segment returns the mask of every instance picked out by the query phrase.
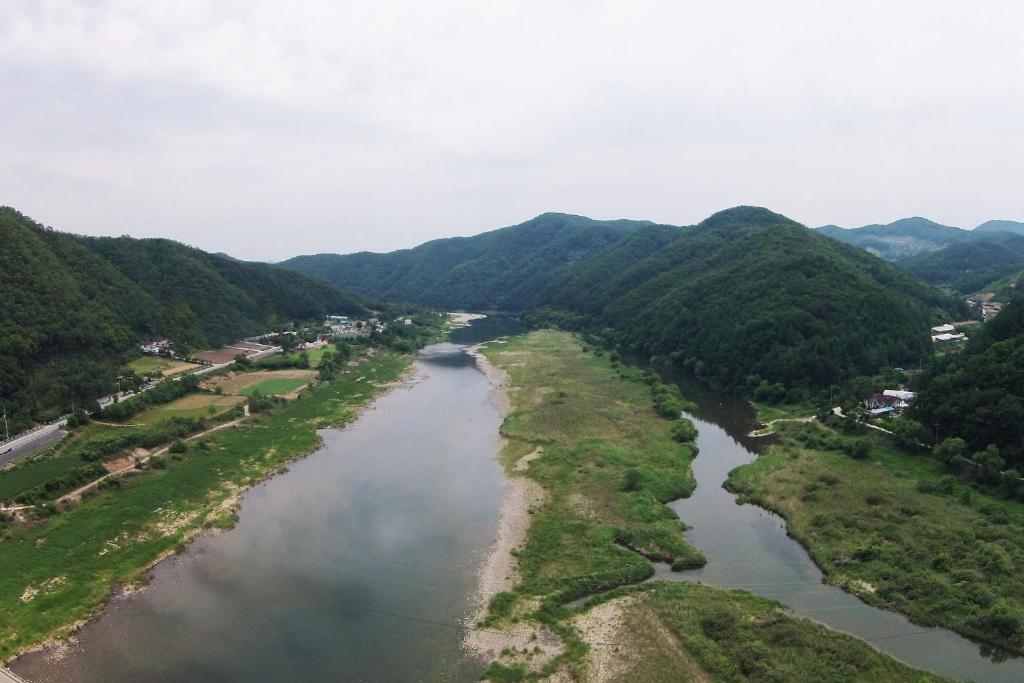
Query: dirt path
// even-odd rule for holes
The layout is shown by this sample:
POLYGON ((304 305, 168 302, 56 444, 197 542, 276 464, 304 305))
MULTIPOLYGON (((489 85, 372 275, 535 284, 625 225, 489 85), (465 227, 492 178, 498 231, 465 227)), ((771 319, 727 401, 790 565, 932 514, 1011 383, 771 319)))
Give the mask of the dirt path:
MULTIPOLYGON (((114 470, 103 476, 56 499, 54 503, 64 503, 78 498, 84 493, 98 486, 104 481, 113 477, 122 475, 137 468, 138 465, 146 462, 155 457, 160 456, 168 452, 170 445, 161 448, 146 456, 135 459, 128 459, 127 464, 119 469, 114 470)), ((239 418, 233 421, 219 425, 184 439, 190 441, 205 436, 218 430, 237 425, 246 418, 239 418)), ((32 506, 24 506, 17 509, 25 509, 32 506)))
POLYGON ((817 417, 813 415, 811 416, 793 418, 778 418, 765 423, 765 427, 751 431, 748 435, 750 437, 761 437, 769 435, 773 433, 772 426, 778 423, 786 422, 803 423, 808 423, 813 422, 817 417))

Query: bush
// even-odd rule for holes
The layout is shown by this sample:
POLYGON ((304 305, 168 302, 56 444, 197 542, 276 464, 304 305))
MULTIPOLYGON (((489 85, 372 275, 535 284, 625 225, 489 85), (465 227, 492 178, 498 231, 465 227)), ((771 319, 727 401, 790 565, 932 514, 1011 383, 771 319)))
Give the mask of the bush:
POLYGON ((845 443, 843 449, 846 454, 852 458, 859 460, 864 460, 870 456, 872 449, 872 445, 870 440, 866 438, 861 438, 845 443))
POLYGON ((636 468, 629 468, 626 472, 624 482, 622 486, 622 490, 627 492, 640 491, 643 487, 643 477, 640 471, 636 468))
POLYGON ((686 418, 681 418, 673 422, 672 429, 672 439, 680 443, 687 443, 695 441, 698 434, 697 430, 691 421, 686 418))
POLYGON ((179 439, 173 442, 169 448, 170 453, 178 454, 183 453, 187 451, 187 446, 184 441, 179 439))

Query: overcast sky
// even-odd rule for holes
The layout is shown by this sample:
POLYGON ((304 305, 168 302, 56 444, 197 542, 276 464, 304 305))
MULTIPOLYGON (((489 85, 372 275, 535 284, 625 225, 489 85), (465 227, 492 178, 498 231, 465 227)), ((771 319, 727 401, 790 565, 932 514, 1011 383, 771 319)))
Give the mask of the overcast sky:
POLYGON ((301 253, 388 250, 517 223, 548 210, 689 225, 722 208, 740 204, 764 205, 811 226, 830 223, 852 226, 917 215, 968 228, 990 218, 1024 219, 1024 3, 947 1, 667 2, 502 2, 156 2, 6 1, 0 5, 0 200, 57 229, 90 234, 164 236, 247 259, 278 260, 301 253))

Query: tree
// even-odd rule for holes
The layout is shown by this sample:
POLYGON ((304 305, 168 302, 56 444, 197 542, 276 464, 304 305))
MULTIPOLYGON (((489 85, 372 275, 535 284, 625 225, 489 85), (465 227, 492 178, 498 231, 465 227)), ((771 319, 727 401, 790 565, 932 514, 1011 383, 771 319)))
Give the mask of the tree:
POLYGON ((952 437, 944 440, 935 447, 933 451, 936 458, 948 464, 953 464, 963 457, 967 451, 967 445, 965 441, 958 437, 952 437))
POLYGON ((920 423, 908 418, 901 417, 891 420, 889 428, 898 444, 907 448, 917 448, 922 444, 927 435, 927 430, 920 423))

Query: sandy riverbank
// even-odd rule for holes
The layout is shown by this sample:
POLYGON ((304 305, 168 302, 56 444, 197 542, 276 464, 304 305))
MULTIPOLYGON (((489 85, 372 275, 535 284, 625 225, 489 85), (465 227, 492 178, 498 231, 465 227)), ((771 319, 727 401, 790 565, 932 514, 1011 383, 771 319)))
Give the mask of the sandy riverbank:
POLYGON ((483 314, 459 312, 448 312, 449 320, 449 326, 453 328, 466 327, 473 321, 488 317, 483 314))
MULTIPOLYGON (((486 616, 489 602, 499 593, 512 590, 519 578, 516 559, 511 551, 524 545, 531 520, 530 510, 544 503, 545 491, 537 482, 518 473, 526 471, 530 461, 538 456, 539 452, 535 451, 514 464, 511 471, 505 470, 506 490, 501 506, 499 524, 495 541, 480 571, 475 598, 476 610, 467 624, 472 627, 486 616)), ((473 653, 491 660, 497 659, 505 648, 539 647, 545 651, 545 659, 555 654, 560 647, 559 639, 545 629, 539 629, 527 623, 521 623, 510 630, 486 629, 467 629, 464 644, 473 653)), ((491 384, 490 400, 504 419, 512 413, 512 405, 508 393, 508 374, 494 365, 480 351, 480 344, 467 349, 491 384)), ((499 448, 504 449, 507 444, 502 437, 499 448)))

